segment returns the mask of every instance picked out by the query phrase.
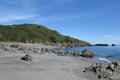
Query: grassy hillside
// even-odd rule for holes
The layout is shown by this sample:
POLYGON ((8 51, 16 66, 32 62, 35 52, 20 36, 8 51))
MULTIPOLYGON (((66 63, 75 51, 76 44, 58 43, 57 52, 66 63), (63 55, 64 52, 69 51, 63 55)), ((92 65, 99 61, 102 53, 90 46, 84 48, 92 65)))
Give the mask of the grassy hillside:
POLYGON ((33 43, 36 42, 40 42, 47 43, 45 42, 50 43, 62 43, 77 44, 84 45, 88 45, 90 44, 84 41, 72 38, 68 36, 64 36, 57 32, 57 31, 49 29, 46 27, 41 25, 31 24, 21 24, 19 25, 8 25, 10 26, 6 25, 0 25, 0 41, 15 42, 29 42, 33 43))

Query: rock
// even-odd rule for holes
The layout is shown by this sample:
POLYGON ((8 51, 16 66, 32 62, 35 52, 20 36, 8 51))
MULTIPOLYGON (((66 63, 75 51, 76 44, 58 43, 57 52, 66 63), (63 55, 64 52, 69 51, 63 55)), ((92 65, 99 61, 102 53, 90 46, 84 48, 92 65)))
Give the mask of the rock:
POLYGON ((45 47, 45 52, 50 52, 50 49, 46 48, 45 47))
POLYGON ((56 54, 57 53, 55 49, 51 49, 51 52, 56 54))
POLYGON ((111 63, 110 62, 106 68, 106 70, 110 70, 109 71, 115 72, 115 65, 111 63))
POLYGON ((96 44, 93 46, 110 46, 107 44, 96 44))
POLYGON ((21 60, 28 61, 32 61, 32 56, 31 56, 28 54, 27 54, 21 58, 21 60))
POLYGON ((73 52, 71 53, 73 57, 77 57, 80 56, 80 52, 73 52))
POLYGON ((14 44, 10 45, 10 47, 15 48, 19 48, 19 44, 14 44))
POLYGON ((45 54, 46 52, 45 48, 41 48, 41 50, 40 48, 41 54, 45 54))
POLYGON ((87 67, 82 71, 85 73, 89 73, 94 75, 92 76, 95 76, 99 79, 112 80, 113 80, 113 77, 117 75, 118 74, 120 74, 116 72, 120 72, 120 65, 116 62, 112 62, 107 65, 104 65, 100 63, 93 64, 88 67, 87 67))
POLYGON ((112 46, 117 46, 114 44, 112 44, 112 46))
POLYGON ((59 50, 55 50, 54 53, 57 54, 59 55, 57 56, 67 56, 76 57, 80 56, 80 52, 69 51, 59 50))
POLYGON ((0 45, 0 49, 4 50, 5 51, 11 51, 11 48, 7 45, 0 45))
POLYGON ((62 50, 60 50, 57 52, 58 56, 65 56, 65 52, 62 50))
POLYGON ((81 56, 84 57, 89 58, 93 58, 95 55, 93 52, 87 49, 86 49, 82 51, 81 56))
POLYGON ((118 67, 119 63, 115 61, 110 62, 113 64, 115 68, 118 67))

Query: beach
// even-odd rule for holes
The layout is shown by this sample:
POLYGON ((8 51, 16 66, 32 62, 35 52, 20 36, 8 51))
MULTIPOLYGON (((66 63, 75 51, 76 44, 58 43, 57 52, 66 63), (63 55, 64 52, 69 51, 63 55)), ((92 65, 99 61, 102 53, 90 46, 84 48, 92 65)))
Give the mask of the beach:
MULTIPOLYGON (((58 54, 48 53, 41 54, 39 53, 26 53, 31 55, 33 59, 32 61, 24 61, 19 58, 23 57, 26 54, 18 51, 13 52, 13 53, 9 51, 2 51, 4 50, 0 51, 0 80, 98 80, 97 78, 92 75, 84 73, 83 71, 85 68, 86 67, 90 66, 90 65, 95 63, 96 62, 91 60, 93 59, 87 59, 80 57, 60 56, 56 55, 58 54)), ((44 46, 40 44, 40 46, 43 48, 47 48, 51 49, 56 47, 49 46, 48 48, 45 44, 44 46)), ((114 79, 114 80, 118 80, 120 79, 119 75, 117 75, 114 79)), ((37 46, 33 44, 32 45, 33 48, 33 45, 35 46, 37 46)), ((31 45, 31 44, 29 45, 30 47, 31 45)), ((105 80, 107 79, 102 79, 105 80)), ((28 46, 28 44, 26 45, 28 46)))

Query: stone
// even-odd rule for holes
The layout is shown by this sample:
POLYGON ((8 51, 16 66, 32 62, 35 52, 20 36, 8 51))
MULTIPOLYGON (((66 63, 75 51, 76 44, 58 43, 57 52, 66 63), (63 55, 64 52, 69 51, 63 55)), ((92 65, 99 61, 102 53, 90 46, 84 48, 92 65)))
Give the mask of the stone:
POLYGON ((80 56, 80 52, 74 52, 71 54, 75 57, 76 57, 80 56))
POLYGON ((19 44, 14 44, 10 45, 10 47, 15 48, 19 48, 19 44))
POLYGON ((27 54, 21 58, 21 60, 28 61, 32 61, 33 59, 31 58, 33 57, 28 54, 27 54))
POLYGON ((82 51, 81 56, 84 57, 89 58, 93 58, 95 55, 93 52, 87 49, 86 49, 82 51))
POLYGON ((110 62, 116 67, 120 64, 119 63, 115 61, 110 62))
POLYGON ((112 62, 108 64, 103 66, 103 64, 99 63, 93 64, 88 67, 86 67, 83 71, 84 73, 88 73, 92 74, 98 78, 99 79, 112 80, 113 80, 113 77, 117 75, 118 74, 120 74, 117 72, 120 72, 120 64, 119 66, 118 62, 112 62))
POLYGON ((111 71, 114 72, 115 70, 115 65, 111 63, 109 63, 107 67, 106 68, 106 69, 111 71))

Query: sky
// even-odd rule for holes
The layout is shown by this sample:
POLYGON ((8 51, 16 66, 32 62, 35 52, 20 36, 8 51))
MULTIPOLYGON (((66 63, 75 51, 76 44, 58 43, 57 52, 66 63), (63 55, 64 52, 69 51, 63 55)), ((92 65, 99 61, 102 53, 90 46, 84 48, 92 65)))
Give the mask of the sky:
POLYGON ((1 0, 0 3, 0 24, 17 24, 30 23, 43 25, 48 27, 48 28, 56 30, 65 35, 67 35, 83 40, 93 43, 110 43, 120 44, 120 0, 1 0))

